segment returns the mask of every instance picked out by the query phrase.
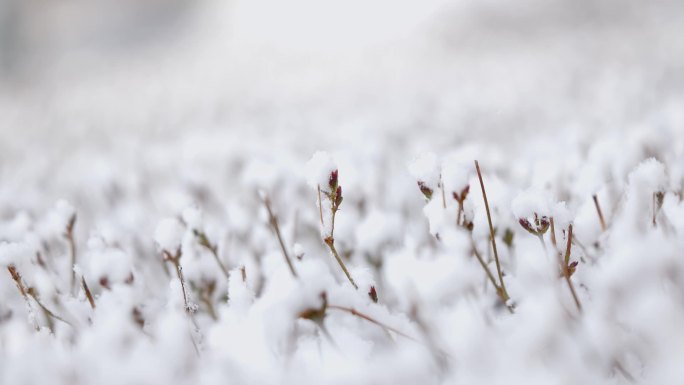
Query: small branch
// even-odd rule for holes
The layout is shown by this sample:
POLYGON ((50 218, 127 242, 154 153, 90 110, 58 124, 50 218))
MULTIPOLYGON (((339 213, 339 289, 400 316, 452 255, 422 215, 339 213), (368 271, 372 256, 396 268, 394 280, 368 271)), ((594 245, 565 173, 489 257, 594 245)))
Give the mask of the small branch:
POLYGON ((200 300, 206 305, 208 314, 214 321, 218 320, 216 312, 213 305, 212 296, 214 292, 215 288, 215 281, 211 281, 208 285, 200 290, 200 300))
POLYGON ((495 289, 496 292, 503 305, 510 311, 508 312, 514 313, 513 307, 507 303, 509 299, 508 294, 498 285, 494 276, 485 262, 483 258, 476 248, 474 241, 473 240, 472 247, 473 253, 485 272, 489 280, 495 289))
POLYGON ((342 269, 347 278, 354 288, 357 289, 359 288, 351 276, 347 268, 337 251, 334 244, 334 240, 332 237, 328 237, 325 241, 333 255, 342 269))
POLYGON ((180 249, 177 253, 176 256, 172 256, 168 251, 164 250, 162 252, 164 259, 172 263, 176 271, 178 279, 180 280, 184 302, 186 312, 189 314, 191 311, 188 301, 188 298, 185 286, 184 278, 182 272, 182 268, 180 264, 180 249))
MULTIPOLYGON (((73 327, 73 325, 62 317, 58 316, 48 309, 45 305, 40 302, 34 289, 32 288, 28 288, 27 292, 30 297, 34 300, 48 317, 51 318, 55 319, 73 327)), ((51 330, 54 327, 50 327, 51 330)))
POLYGON ((86 297, 88 300, 92 309, 95 310, 96 306, 93 295, 92 294, 86 282, 84 277, 82 275, 81 283, 85 293, 86 297))
MULTIPOLYGON (((324 240, 324 242, 328 247, 345 274, 347 278, 354 288, 358 290, 358 287, 351 276, 344 262, 337 251, 334 242, 334 234, 336 214, 342 201, 341 188, 337 183, 337 170, 331 176, 331 181, 334 180, 331 184, 331 192, 325 194, 331 203, 331 228, 330 233, 324 240)), ((320 185, 318 185, 319 208, 322 207, 320 199, 321 195, 320 185)), ((322 217, 321 213, 321 222, 323 225, 322 217)))
POLYGON ((560 252, 559 255, 559 261, 561 265, 562 272, 572 296, 575 303, 579 312, 582 312, 582 307, 576 292, 570 276, 570 270, 569 263, 571 251, 572 239, 572 231, 573 227, 571 223, 568 228, 568 232, 566 250, 564 259, 560 259, 560 252))
POLYGON ((442 202, 443 208, 446 209, 446 204, 445 191, 445 187, 440 173, 440 183, 442 202))
POLYGON ((600 223, 602 231, 606 231, 606 223, 596 194, 592 196, 600 223))
POLYGON ((70 260, 70 268, 71 274, 70 287, 72 292, 74 291, 76 279, 76 275, 74 269, 73 269, 76 264, 76 246, 74 236, 74 230, 76 219, 76 214, 73 214, 69 220, 67 225, 66 230, 64 235, 67 240, 69 246, 70 260))
MULTIPOLYGON (((60 317, 56 315, 41 303, 38 299, 34 289, 30 288, 26 288, 23 282, 21 274, 19 273, 14 265, 7 266, 7 268, 19 291, 29 307, 30 307, 30 302, 29 298, 32 298, 38 305, 45 314, 49 324, 50 330, 54 330, 53 329, 51 318, 58 320, 67 324, 68 325, 73 326, 72 324, 60 317)), ((38 325, 34 325, 36 330, 40 329, 38 325)))
POLYGON ((330 309, 334 309, 346 312, 350 314, 365 320, 374 324, 382 328, 387 331, 389 331, 415 342, 419 342, 416 338, 412 337, 407 334, 402 332, 379 321, 371 317, 352 308, 345 307, 341 306, 332 305, 328 305, 327 308, 330 309))
POLYGON ((266 196, 263 201, 268 213, 269 217, 269 223, 275 233, 281 248, 282 253, 293 277, 298 278, 298 276, 295 270, 286 247, 283 240, 279 226, 277 218, 274 214, 272 210, 270 201, 266 196))
POLYGON ((490 231, 490 236, 495 260, 499 281, 499 286, 502 292, 504 297, 509 298, 506 290, 497 249, 494 230, 492 222, 490 210, 482 177, 478 161, 475 159, 475 165, 481 189, 486 210, 487 217, 490 231))
POLYGON ((323 215, 322 209, 322 205, 321 192, 320 185, 317 186, 318 202, 319 212, 320 218, 320 222, 321 226, 324 226, 323 215))
POLYGON ((218 251, 217 246, 211 243, 205 233, 201 231, 194 230, 194 234, 198 238, 200 245, 204 247, 209 250, 216 262, 219 266, 226 280, 229 276, 228 270, 221 261, 218 255, 218 251))
POLYGON ((555 231, 555 226, 554 219, 552 216, 550 219, 550 229, 551 233, 550 234, 551 242, 555 250, 556 248, 557 250, 557 241, 555 231))

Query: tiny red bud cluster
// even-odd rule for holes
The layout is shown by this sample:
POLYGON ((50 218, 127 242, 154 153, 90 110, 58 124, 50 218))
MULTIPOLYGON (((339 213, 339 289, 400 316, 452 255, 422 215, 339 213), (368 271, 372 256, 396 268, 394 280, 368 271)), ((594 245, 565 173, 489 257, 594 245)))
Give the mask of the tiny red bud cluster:
POLYGON ((432 199, 433 191, 433 190, 426 185, 425 182, 418 180, 420 181, 417 181, 418 186, 421 192, 425 197, 428 202, 432 199))
POLYGON ((369 291, 368 294, 371 299, 374 303, 377 303, 378 301, 378 297, 377 292, 375 286, 371 286, 369 291))
POLYGON ((453 198, 458 202, 462 204, 464 202, 468 195, 470 188, 469 184, 462 190, 461 190, 460 194, 455 191, 453 192, 452 193, 453 198))
POLYGON ((532 234, 539 236, 544 234, 549 229, 550 223, 548 216, 539 216, 535 212, 533 222, 531 222, 526 218, 520 218, 519 223, 523 228, 532 234))

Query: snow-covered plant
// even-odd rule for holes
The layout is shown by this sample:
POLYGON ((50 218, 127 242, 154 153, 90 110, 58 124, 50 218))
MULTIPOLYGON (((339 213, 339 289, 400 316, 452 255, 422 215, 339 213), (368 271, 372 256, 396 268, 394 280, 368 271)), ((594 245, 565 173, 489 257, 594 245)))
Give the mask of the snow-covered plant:
POLYGON ((343 200, 342 192, 342 188, 339 182, 339 171, 331 156, 325 152, 318 151, 314 154, 307 164, 309 185, 316 190, 321 232, 323 238, 323 242, 326 244, 350 283, 357 290, 358 286, 350 274, 344 262, 336 249, 334 236, 336 215, 343 200))

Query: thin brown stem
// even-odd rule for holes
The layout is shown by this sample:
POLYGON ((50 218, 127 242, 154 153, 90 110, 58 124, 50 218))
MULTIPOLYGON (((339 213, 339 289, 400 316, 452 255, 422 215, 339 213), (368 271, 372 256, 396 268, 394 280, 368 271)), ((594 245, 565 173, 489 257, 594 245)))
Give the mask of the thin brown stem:
POLYGON ((602 231, 605 231, 607 227, 606 228, 606 223, 599 203, 598 198, 596 194, 592 196, 597 213, 600 223, 602 231))
MULTIPOLYGON (((324 238, 324 242, 328 247, 343 271, 345 275, 354 288, 358 290, 358 285, 354 281, 349 272, 344 262, 337 251, 335 245, 334 235, 336 214, 339 208, 338 209, 339 202, 335 202, 335 200, 332 196, 328 195, 328 197, 331 201, 331 227, 330 234, 324 238)), ((322 206, 320 185, 318 185, 319 208, 323 207, 322 206)), ((322 210, 321 212, 321 225, 323 226, 322 210)))
POLYGON ((74 266, 76 265, 76 261, 77 257, 76 253, 76 245, 74 237, 74 230, 76 219, 76 214, 73 214, 69 220, 67 225, 66 230, 64 235, 67 241, 69 246, 70 260, 70 268, 71 274, 70 287, 72 292, 74 291, 76 279, 76 274, 74 270, 74 266))
POLYGON ((180 250, 176 256, 172 256, 168 251, 164 250, 162 252, 165 259, 172 263, 176 271, 179 280, 181 285, 184 302, 185 309, 187 313, 190 313, 190 307, 188 302, 188 298, 186 290, 185 283, 182 271, 182 268, 180 264, 180 250))
POLYGON ((268 213, 269 217, 269 223, 275 233, 281 249, 283 255, 291 273, 293 277, 298 278, 298 276, 295 270, 286 247, 283 240, 279 226, 277 218, 274 214, 272 210, 270 201, 267 197, 263 201, 268 213))
POLYGON ((218 265, 224 276, 227 280, 229 278, 229 274, 228 270, 219 258, 217 246, 211 243, 205 233, 201 231, 194 230, 195 235, 197 236, 200 244, 202 246, 209 250, 215 261, 218 265))
POLYGON ((463 209, 463 202, 462 200, 458 200, 458 205, 457 220, 456 225, 459 226, 461 225, 461 220, 463 209))
POLYGON ((505 297, 509 298, 505 285, 497 249, 494 230, 492 222, 490 210, 483 180, 478 161, 475 159, 475 165, 481 189, 486 210, 487 217, 490 231, 490 237, 494 255, 498 276, 500 286, 499 286, 505 297))
POLYGON ((82 275, 81 283, 85 293, 87 299, 92 309, 95 310, 96 306, 94 298, 86 282, 84 277, 82 275))
POLYGON ((365 320, 374 324, 382 328, 387 331, 389 331, 415 342, 420 342, 415 338, 381 322, 371 317, 352 308, 345 307, 341 306, 332 305, 328 305, 327 308, 330 309, 334 309, 346 312, 350 314, 365 320))
POLYGON ((318 204, 319 209, 320 223, 322 227, 324 225, 323 216, 322 205, 321 192, 320 185, 317 186, 318 204))
POLYGON ((489 280, 496 290, 498 293, 499 291, 499 287, 494 276, 485 262, 483 258, 473 244, 473 253, 485 272, 489 280))
POLYGON ((446 202, 445 191, 445 187, 440 173, 440 185, 442 201, 443 208, 446 209, 446 202))
MULTIPOLYGON (((68 325, 74 327, 71 323, 67 321, 63 318, 57 315, 46 307, 38 298, 36 292, 30 287, 27 291, 28 295, 37 303, 46 316, 46 317, 54 319, 62 322, 68 325)), ((50 329, 54 330, 51 324, 50 329)))
POLYGON ((564 279, 565 279, 574 301, 579 312, 582 312, 582 307, 576 292, 570 276, 570 270, 569 263, 571 251, 572 239, 572 231, 573 227, 571 223, 568 228, 568 233, 566 249, 565 255, 563 260, 560 260, 560 253, 559 256, 559 262, 561 263, 561 267, 564 279))
MULTIPOLYGON (((51 319, 55 319, 65 323, 73 327, 73 325, 61 317, 58 316, 51 311, 39 301, 36 294, 34 289, 30 288, 26 288, 23 282, 21 274, 19 273, 14 265, 7 266, 7 268, 19 291, 29 307, 30 307, 30 302, 29 298, 32 298, 37 305, 41 308, 45 315, 48 320, 50 330, 54 330, 51 319)), ((37 324, 35 326, 36 330, 40 329, 37 324)))
POLYGON ((333 238, 329 237, 325 241, 329 248, 331 252, 337 261, 347 278, 354 288, 357 289, 359 288, 351 276, 346 266, 337 251, 335 247, 333 238))
POLYGON ((557 241, 555 231, 555 226, 554 219, 552 216, 550 219, 550 234, 551 242, 555 250, 556 248, 557 250, 557 241))

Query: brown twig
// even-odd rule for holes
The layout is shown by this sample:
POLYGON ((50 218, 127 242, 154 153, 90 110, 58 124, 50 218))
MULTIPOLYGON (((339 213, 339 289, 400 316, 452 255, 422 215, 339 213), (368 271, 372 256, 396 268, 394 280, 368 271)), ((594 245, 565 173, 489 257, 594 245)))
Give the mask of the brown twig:
POLYGON ((351 276, 347 268, 337 251, 334 244, 334 240, 331 236, 325 239, 325 242, 328 246, 331 252, 337 261, 349 281, 355 289, 359 289, 357 285, 351 276))
POLYGON ((208 238, 204 232, 197 230, 192 231, 199 240, 199 244, 209 250, 216 262, 219 266, 225 278, 229 278, 229 273, 227 268, 225 266, 221 261, 218 255, 218 250, 217 246, 211 243, 208 238))
POLYGON ((600 223, 602 231, 606 231, 606 223, 596 194, 592 196, 597 213, 600 223))
POLYGON ((319 209, 320 221, 321 226, 325 225, 324 224, 323 217, 322 205, 321 192, 320 185, 317 185, 318 205, 319 209))
MULTIPOLYGON (((41 303, 37 297, 35 290, 32 288, 26 288, 23 282, 21 274, 19 273, 14 265, 9 265, 7 268, 19 291, 22 296, 28 305, 30 306, 30 302, 29 298, 32 298, 38 305, 44 313, 48 321, 50 330, 54 330, 53 324, 51 319, 53 318, 60 321, 65 323, 73 327, 73 325, 61 317, 58 316, 51 311, 45 306, 41 303)), ((35 328, 37 330, 40 329, 36 323, 35 328)))
POLYGON ((167 250, 162 250, 162 252, 164 259, 172 263, 176 271, 178 279, 180 280, 184 302, 185 309, 188 314, 191 312, 191 309, 188 302, 188 298, 185 285, 184 278, 182 272, 182 268, 180 264, 180 260, 181 254, 180 250, 178 250, 175 256, 171 255, 167 250))
POLYGON ((334 305, 327 305, 327 309, 334 309, 346 312, 350 314, 365 320, 374 324, 382 328, 387 331, 389 331, 415 342, 420 342, 415 338, 381 322, 371 317, 352 308, 334 305))
POLYGON ((293 277, 298 278, 298 276, 295 270, 286 247, 283 240, 279 226, 277 217, 274 214, 272 210, 270 201, 266 196, 263 201, 268 213, 269 219, 269 223, 275 233, 277 238, 280 245, 281 250, 286 262, 293 277))
POLYGON ((76 220, 77 218, 75 213, 70 218, 65 231, 64 235, 67 240, 69 246, 70 260, 70 266, 71 274, 70 287, 72 292, 74 291, 76 279, 76 274, 74 270, 74 266, 76 265, 76 246, 74 236, 74 229, 76 220))
MULTIPOLYGON (((338 263, 349 281, 356 290, 358 286, 353 279, 348 270, 344 262, 337 251, 335 245, 334 234, 336 213, 339 209, 339 206, 342 200, 341 193, 341 189, 337 184, 337 170, 331 176, 331 192, 326 194, 331 203, 331 230, 329 235, 324 238, 324 242, 327 246, 338 263)), ((319 201, 319 208, 322 207, 320 199, 320 185, 318 185, 319 201)))
POLYGON ((95 310, 96 306, 94 298, 86 282, 84 277, 82 275, 81 283, 85 293, 86 297, 88 300, 92 309, 95 310))
POLYGON ((490 281, 494 288, 497 295, 501 301, 504 306, 508 309, 510 313, 514 313, 514 307, 508 304, 509 297, 507 293, 497 284, 496 279, 481 255, 477 250, 473 241, 472 247, 473 253, 485 272, 489 281, 490 281))
POLYGON ((582 312, 582 307, 576 292, 570 276, 570 268, 569 264, 571 251, 572 241, 572 231, 573 227, 571 223, 568 227, 567 244, 564 258, 561 258, 560 253, 558 254, 563 276, 568 286, 574 301, 577 307, 578 311, 582 312))
POLYGON ((480 169, 479 164, 477 160, 475 160, 475 165, 481 189, 486 210, 487 217, 490 231, 490 237, 499 280, 499 288, 502 292, 502 296, 508 300, 509 298, 505 285, 497 249, 494 230, 492 222, 490 210, 482 176, 480 169))
POLYGON ((441 191, 442 203, 444 209, 446 209, 446 202, 445 191, 445 187, 440 173, 440 181, 439 183, 441 191))

